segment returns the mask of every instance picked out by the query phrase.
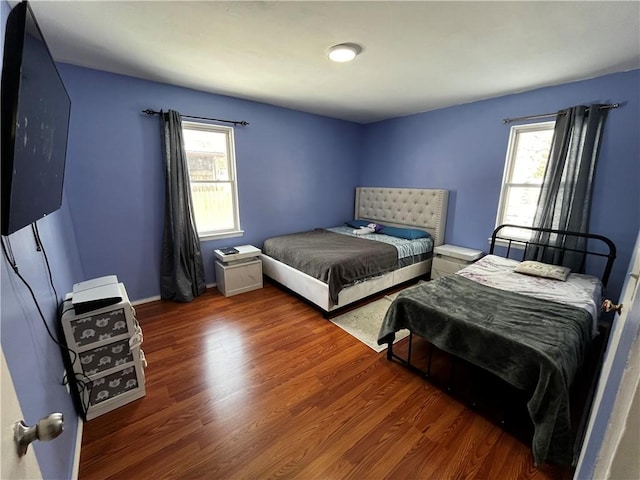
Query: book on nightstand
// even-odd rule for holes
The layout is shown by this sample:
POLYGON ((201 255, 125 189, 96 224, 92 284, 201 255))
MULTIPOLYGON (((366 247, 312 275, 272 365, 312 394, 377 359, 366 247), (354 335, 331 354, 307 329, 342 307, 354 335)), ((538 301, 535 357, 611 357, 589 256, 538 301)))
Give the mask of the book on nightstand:
POLYGON ((260 256, 261 250, 251 245, 241 245, 239 246, 213 250, 216 258, 225 264, 237 263, 239 261, 247 262, 255 259, 260 256), (232 248, 235 252, 230 252, 232 248))

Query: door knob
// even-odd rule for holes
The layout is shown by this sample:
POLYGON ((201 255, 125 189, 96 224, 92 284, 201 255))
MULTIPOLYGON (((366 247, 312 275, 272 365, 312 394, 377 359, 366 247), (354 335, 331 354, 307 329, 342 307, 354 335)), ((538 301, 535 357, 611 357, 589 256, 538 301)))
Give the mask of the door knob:
POLYGON ((16 444, 18 457, 26 455, 29 444, 35 440, 46 441, 52 440, 58 437, 63 431, 63 413, 53 413, 43 418, 34 425, 29 427, 21 420, 14 423, 14 441, 16 444))
POLYGON ((605 299, 602 304, 602 311, 607 312, 614 311, 621 315, 622 312, 623 304, 614 304, 611 300, 607 299, 605 299))

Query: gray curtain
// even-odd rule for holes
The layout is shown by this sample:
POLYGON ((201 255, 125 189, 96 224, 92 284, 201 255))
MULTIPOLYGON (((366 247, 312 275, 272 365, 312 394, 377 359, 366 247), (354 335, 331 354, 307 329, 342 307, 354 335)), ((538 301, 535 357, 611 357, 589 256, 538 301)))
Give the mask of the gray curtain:
POLYGON ((206 291, 204 269, 199 240, 195 224, 186 156, 183 139, 181 118, 178 112, 170 110, 160 114, 166 176, 165 211, 162 252, 160 287, 161 287, 161 298, 181 302, 189 302, 206 291))
MULTIPOLYGON (((607 112, 600 104, 586 106, 575 106, 558 112, 550 153, 534 219, 533 226, 566 231, 585 233, 589 232, 589 224, 593 187, 601 141, 607 112)), ((531 246, 526 253, 526 258, 569 267, 573 271, 583 271, 585 255, 569 251, 563 254, 560 250, 554 248, 542 250, 531 246)), ((570 249, 583 249, 586 245, 586 239, 544 233, 535 233, 530 240, 570 249)))

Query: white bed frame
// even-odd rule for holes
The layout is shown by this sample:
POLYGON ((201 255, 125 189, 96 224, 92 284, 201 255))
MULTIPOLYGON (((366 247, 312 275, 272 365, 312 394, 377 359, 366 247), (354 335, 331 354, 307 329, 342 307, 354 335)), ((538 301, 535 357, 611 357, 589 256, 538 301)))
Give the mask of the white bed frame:
MULTIPOLYGON (((428 231, 434 240, 434 246, 443 245, 447 213, 448 191, 439 189, 382 188, 375 187, 357 187, 356 191, 355 206, 355 218, 397 227, 419 228, 428 231)), ((327 284, 274 259, 262 253, 263 271, 265 275, 305 298, 327 312, 333 311, 374 294, 410 280, 431 273, 431 259, 416 263, 343 289, 339 292, 338 304, 331 305, 327 284)))

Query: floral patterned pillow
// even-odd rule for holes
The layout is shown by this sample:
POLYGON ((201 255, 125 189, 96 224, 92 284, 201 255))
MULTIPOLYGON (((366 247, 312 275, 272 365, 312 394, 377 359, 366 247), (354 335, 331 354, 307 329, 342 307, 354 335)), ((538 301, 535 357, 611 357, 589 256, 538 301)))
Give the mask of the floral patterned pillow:
POLYGON ((523 261, 513 270, 518 273, 552 279, 562 281, 566 281, 567 278, 571 271, 568 267, 565 267, 547 264, 535 261, 523 261))

